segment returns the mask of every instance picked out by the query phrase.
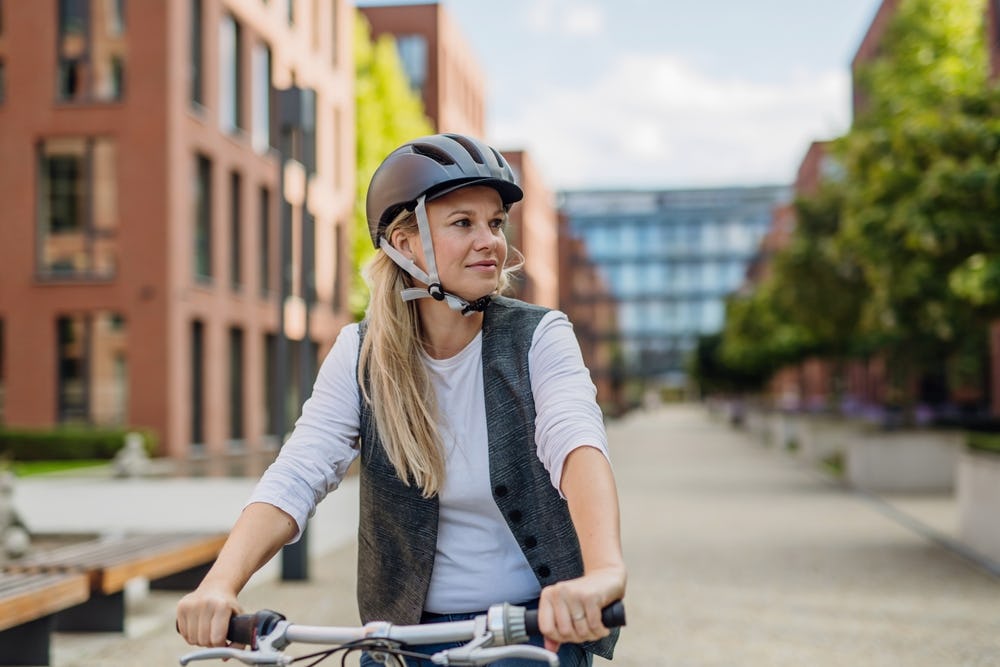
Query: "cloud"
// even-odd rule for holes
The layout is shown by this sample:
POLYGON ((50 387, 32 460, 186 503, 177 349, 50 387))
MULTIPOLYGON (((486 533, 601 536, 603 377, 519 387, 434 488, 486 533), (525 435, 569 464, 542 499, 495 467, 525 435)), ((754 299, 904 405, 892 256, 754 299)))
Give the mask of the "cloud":
POLYGON ((601 77, 582 87, 568 88, 553 84, 509 117, 497 120, 489 133, 500 146, 529 149, 551 187, 661 187, 792 182, 799 163, 811 140, 837 136, 848 129, 850 80, 846 72, 796 73, 780 84, 711 77, 668 54, 623 54, 601 77))
POLYGON ((567 34, 579 37, 593 37, 602 33, 605 25, 605 18, 601 9, 594 5, 578 5, 574 4, 567 12, 564 18, 563 27, 567 34))
POLYGON ((529 29, 539 34, 560 35, 574 37, 592 37, 602 34, 606 23, 604 11, 596 4, 575 2, 562 0, 538 0, 528 4, 522 20, 529 29))

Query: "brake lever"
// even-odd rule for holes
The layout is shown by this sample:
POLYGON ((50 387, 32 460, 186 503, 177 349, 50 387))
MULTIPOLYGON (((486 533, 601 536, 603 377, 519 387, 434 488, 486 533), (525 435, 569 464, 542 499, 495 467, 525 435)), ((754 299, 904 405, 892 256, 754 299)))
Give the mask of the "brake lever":
POLYGON ((515 659, 520 658, 545 663, 550 667, 559 667, 560 663, 557 655, 543 648, 532 645, 524 644, 485 648, 476 648, 465 646, 440 652, 432 656, 432 663, 452 667, 478 667, 502 659, 515 659))
POLYGON ((234 659, 248 665, 254 665, 283 667, 291 664, 293 657, 277 652, 265 652, 258 650, 237 649, 226 647, 199 649, 179 658, 180 665, 184 666, 191 662, 203 660, 228 659, 234 659))

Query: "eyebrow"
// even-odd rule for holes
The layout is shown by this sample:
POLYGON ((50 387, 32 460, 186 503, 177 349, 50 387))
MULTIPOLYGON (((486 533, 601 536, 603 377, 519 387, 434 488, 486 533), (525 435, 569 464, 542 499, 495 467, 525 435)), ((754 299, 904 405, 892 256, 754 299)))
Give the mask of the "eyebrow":
MULTIPOLYGON (((469 216, 477 211, 470 209, 457 209, 449 212, 448 214, 449 216, 456 215, 464 215, 469 216)), ((498 208, 492 215, 503 215, 507 212, 502 208, 498 208)))

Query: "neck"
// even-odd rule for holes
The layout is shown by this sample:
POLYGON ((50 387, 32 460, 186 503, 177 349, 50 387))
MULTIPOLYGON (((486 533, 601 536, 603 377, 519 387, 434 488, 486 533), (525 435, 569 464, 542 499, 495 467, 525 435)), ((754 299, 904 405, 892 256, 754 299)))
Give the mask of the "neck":
POLYGON ((429 299, 421 299, 418 304, 425 350, 433 359, 447 359, 457 354, 469 344, 481 330, 483 322, 483 313, 473 313, 467 316, 450 309, 447 304, 429 299))

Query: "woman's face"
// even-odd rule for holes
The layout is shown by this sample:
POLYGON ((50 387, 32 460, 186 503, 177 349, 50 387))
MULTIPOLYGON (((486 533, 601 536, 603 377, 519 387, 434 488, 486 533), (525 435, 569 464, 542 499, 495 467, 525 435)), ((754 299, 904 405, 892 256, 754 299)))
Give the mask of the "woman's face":
MULTIPOLYGON (((448 291, 470 301, 492 293, 496 289, 507 254, 507 244, 503 229, 508 218, 497 190, 486 186, 468 186, 426 203, 426 207, 437 269, 442 286, 448 291)), ((418 233, 404 234, 397 247, 405 253, 409 252, 419 267, 427 271, 427 259, 418 233)))

